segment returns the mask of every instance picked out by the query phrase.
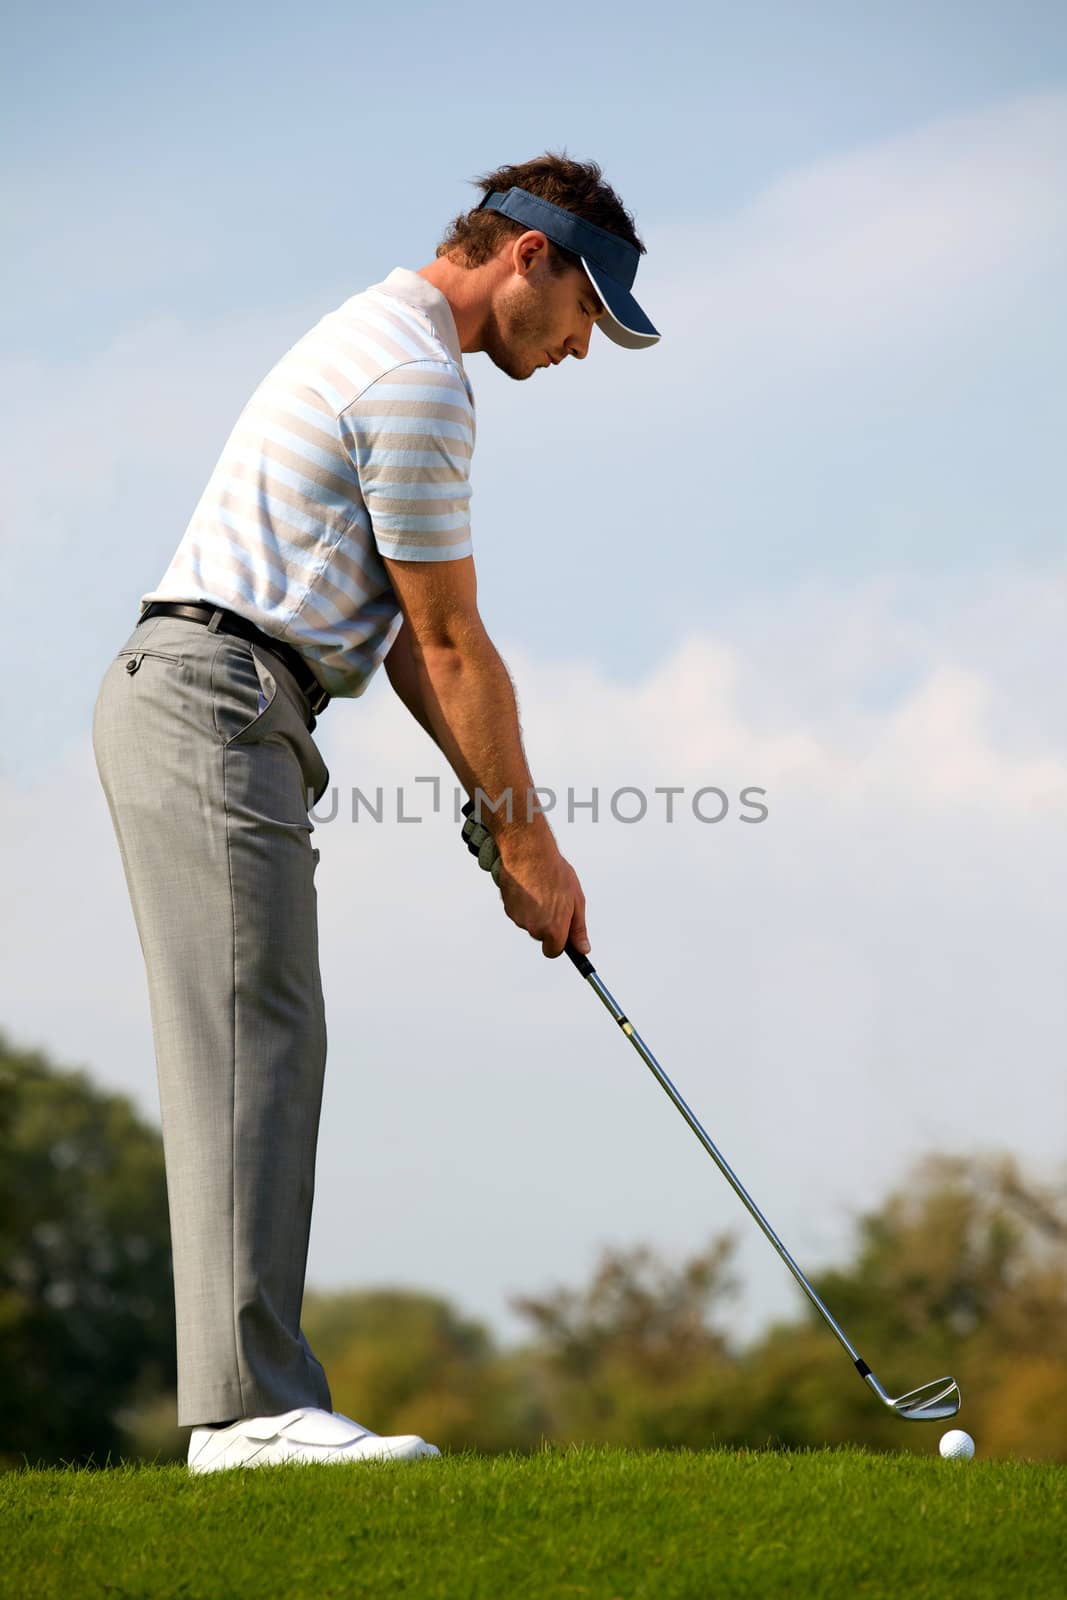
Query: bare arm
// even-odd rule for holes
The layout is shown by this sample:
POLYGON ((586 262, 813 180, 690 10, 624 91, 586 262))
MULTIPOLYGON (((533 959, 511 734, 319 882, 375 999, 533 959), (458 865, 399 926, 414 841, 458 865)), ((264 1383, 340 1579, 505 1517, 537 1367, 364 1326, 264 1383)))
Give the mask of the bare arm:
POLYGON ((527 794, 534 786, 522 744, 514 692, 509 675, 477 612, 474 562, 470 557, 450 563, 385 562, 406 619, 385 660, 386 670, 399 697, 441 749, 470 796, 479 787, 492 803, 509 791, 513 799, 510 823, 503 806, 495 816, 484 807, 483 820, 500 843, 502 835, 528 829, 537 834, 550 831, 543 817, 526 821, 527 794))
POLYGON ((394 691, 415 719, 434 742, 440 744, 425 707, 422 675, 414 659, 412 629, 405 619, 384 661, 385 670, 394 691))
POLYGON ((500 888, 508 915, 542 942, 545 955, 559 955, 568 937, 587 949, 583 896, 573 869, 562 859, 546 819, 539 814, 527 818, 527 799, 534 786, 522 744, 515 698, 510 677, 478 614, 473 558, 445 562, 417 562, 384 560, 406 620, 385 661, 395 691, 443 752, 469 796, 479 789, 493 802, 510 792, 512 799, 510 819, 505 804, 495 814, 484 809, 482 819, 496 839, 504 867, 500 888))

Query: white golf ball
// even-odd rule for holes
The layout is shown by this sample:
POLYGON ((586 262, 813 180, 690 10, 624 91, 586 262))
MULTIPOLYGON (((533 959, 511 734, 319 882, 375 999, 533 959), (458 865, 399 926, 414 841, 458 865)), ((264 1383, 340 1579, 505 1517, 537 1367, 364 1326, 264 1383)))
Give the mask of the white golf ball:
POLYGON ((939 1450, 942 1457, 948 1459, 972 1459, 975 1453, 975 1447, 973 1439, 965 1431, 954 1429, 945 1433, 940 1439, 939 1450))

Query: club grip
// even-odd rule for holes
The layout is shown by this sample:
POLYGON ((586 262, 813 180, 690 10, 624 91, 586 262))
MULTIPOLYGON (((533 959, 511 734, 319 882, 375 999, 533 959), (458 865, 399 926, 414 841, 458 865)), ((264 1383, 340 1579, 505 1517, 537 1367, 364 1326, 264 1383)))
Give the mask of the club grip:
POLYGON ((582 976, 588 978, 595 970, 593 965, 587 956, 576 948, 572 941, 568 940, 564 948, 564 952, 568 957, 582 976))

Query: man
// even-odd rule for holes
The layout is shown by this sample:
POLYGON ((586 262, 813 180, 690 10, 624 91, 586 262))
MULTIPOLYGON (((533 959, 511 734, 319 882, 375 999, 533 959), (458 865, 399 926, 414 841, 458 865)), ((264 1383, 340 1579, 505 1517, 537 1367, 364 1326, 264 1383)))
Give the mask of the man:
POLYGON ((146 965, 159 1084, 175 1278, 179 1426, 191 1426, 189 1469, 198 1472, 287 1460, 341 1462, 438 1453, 418 1436, 384 1438, 332 1410, 328 1380, 300 1330, 326 1042, 318 957, 310 809, 329 781, 311 732, 330 697, 359 697, 382 659, 394 690, 446 756, 469 796, 514 797, 487 820, 500 861, 494 869, 507 915, 555 959, 569 940, 587 953, 584 893, 542 814, 527 815, 533 781, 524 755, 510 678, 480 619, 467 511, 475 406, 461 355, 479 350, 517 381, 571 356, 584 360, 595 323, 615 342, 638 349, 659 337, 630 293, 642 246, 631 219, 595 164, 551 154, 480 178, 482 203, 455 221, 432 262, 417 273, 399 269, 323 318, 268 374, 240 415, 172 561, 102 683, 94 715, 94 752, 115 827, 146 965))

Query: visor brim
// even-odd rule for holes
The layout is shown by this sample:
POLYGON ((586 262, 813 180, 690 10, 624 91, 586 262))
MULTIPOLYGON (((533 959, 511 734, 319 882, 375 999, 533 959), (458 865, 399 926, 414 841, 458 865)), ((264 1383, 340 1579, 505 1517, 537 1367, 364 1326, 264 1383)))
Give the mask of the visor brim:
POLYGON ((585 271, 604 306, 604 312, 597 320, 597 324, 608 338, 624 348, 635 349, 645 348, 656 343, 661 336, 628 289, 583 257, 581 261, 585 271))

